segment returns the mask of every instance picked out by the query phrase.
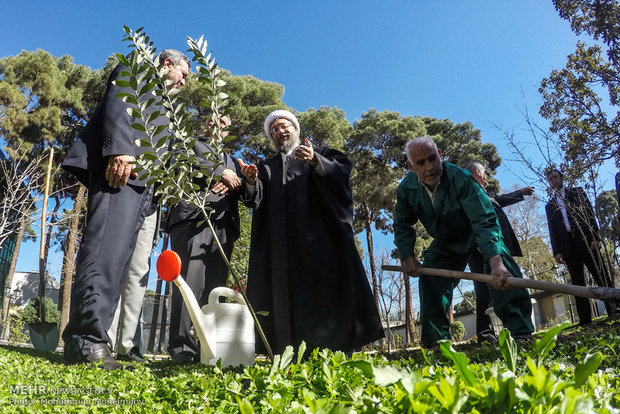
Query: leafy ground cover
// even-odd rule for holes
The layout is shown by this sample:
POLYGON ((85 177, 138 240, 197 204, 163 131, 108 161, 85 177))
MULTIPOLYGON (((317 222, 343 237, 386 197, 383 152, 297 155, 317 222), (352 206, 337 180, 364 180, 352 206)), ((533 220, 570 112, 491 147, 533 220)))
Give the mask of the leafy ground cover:
POLYGON ((537 336, 535 340, 515 342, 505 331, 500 336, 499 344, 465 344, 455 347, 445 340, 437 349, 405 351, 384 355, 355 354, 351 356, 326 350, 306 351, 302 345, 296 352, 291 349, 274 358, 273 364, 265 363, 243 368, 225 368, 199 365, 179 366, 165 360, 138 366, 133 370, 107 372, 88 365, 64 366, 61 354, 46 354, 30 349, 0 346, 0 372, 3 378, 0 388, 0 412, 199 412, 250 413, 254 412, 377 413, 435 412, 444 413, 620 413, 620 321, 611 319, 584 329, 565 323, 537 336))

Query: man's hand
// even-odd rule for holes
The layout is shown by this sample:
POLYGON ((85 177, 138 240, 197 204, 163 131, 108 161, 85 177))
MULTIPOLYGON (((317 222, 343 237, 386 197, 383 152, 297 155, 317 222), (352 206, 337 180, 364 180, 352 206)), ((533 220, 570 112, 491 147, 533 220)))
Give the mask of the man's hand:
POLYGON ((528 195, 528 196, 533 194, 535 190, 533 187, 529 186, 527 187, 525 187, 520 190, 523 196, 524 195, 528 195))
POLYGON ((555 260, 559 263, 564 263, 563 254, 561 253, 559 253, 555 255, 555 260))
POLYGON ((410 256, 401 261, 402 271, 406 274, 410 276, 415 276, 419 275, 419 270, 422 266, 415 256, 410 256))
POLYGON ((132 172, 135 166, 135 157, 128 155, 111 155, 108 159, 108 164, 105 171, 105 179, 107 180, 110 187, 115 188, 126 185, 130 176, 136 178, 137 174, 132 172))
POLYGON ((244 176, 249 185, 253 185, 256 183, 257 171, 257 167, 253 164, 245 164, 243 160, 239 158, 238 161, 241 167, 241 172, 244 176))
POLYGON ((305 138, 304 141, 305 145, 301 145, 297 147, 294 151, 294 160, 305 163, 315 168, 318 164, 318 160, 313 149, 312 145, 308 139, 309 138, 305 138))
POLYGON ((600 245, 599 241, 595 239, 590 242, 590 249, 594 251, 594 250, 598 250, 600 247, 600 245))
POLYGON ((504 291, 509 290, 512 288, 510 286, 506 285, 507 277, 512 276, 505 266, 502 257, 499 255, 495 255, 489 259, 489 264, 491 268, 491 273, 494 277, 490 283, 493 288, 504 291))
POLYGON ((230 190, 234 190, 240 186, 241 181, 234 171, 228 169, 224 169, 221 176, 221 180, 213 185, 211 191, 216 194, 223 194, 230 190))

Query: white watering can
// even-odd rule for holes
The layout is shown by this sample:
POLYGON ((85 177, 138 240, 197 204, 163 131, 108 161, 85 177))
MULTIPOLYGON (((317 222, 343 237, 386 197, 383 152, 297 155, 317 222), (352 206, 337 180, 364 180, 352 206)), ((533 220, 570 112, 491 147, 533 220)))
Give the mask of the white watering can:
POLYGON ((222 358, 222 366, 237 365, 253 365, 255 358, 254 322, 241 294, 225 287, 217 287, 210 292, 207 304, 201 308, 189 286, 180 275, 181 263, 180 257, 172 250, 163 251, 157 261, 157 270, 161 278, 169 282, 174 282, 182 295, 199 340, 201 352, 201 364, 214 364, 222 358), (238 303, 219 303, 219 297, 226 297, 234 300, 238 303))

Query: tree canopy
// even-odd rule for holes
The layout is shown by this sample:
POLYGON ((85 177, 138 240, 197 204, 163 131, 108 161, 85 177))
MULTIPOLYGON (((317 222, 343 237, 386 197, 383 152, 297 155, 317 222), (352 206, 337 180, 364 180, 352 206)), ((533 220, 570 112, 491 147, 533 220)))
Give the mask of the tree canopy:
MULTIPOLYGON (((581 177, 592 165, 598 165, 617 154, 620 143, 620 43, 620 4, 614 0, 555 0, 554 4, 561 17, 568 20, 576 34, 587 34, 600 43, 590 45, 582 41, 578 42, 574 53, 569 55, 564 68, 553 70, 547 78, 543 79, 539 91, 544 99, 539 113, 551 123, 551 132, 557 134, 566 157, 567 165, 581 177)), ((618 164, 620 159, 616 158, 618 164)))

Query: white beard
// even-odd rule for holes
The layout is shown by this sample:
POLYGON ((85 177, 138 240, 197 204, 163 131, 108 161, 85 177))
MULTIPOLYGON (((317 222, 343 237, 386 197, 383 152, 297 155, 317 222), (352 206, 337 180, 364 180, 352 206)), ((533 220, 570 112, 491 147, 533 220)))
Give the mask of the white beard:
POLYGON ((285 141, 277 141, 279 142, 274 141, 274 144, 278 152, 286 153, 286 155, 290 155, 296 147, 300 146, 300 141, 299 137, 295 134, 291 134, 285 141))

